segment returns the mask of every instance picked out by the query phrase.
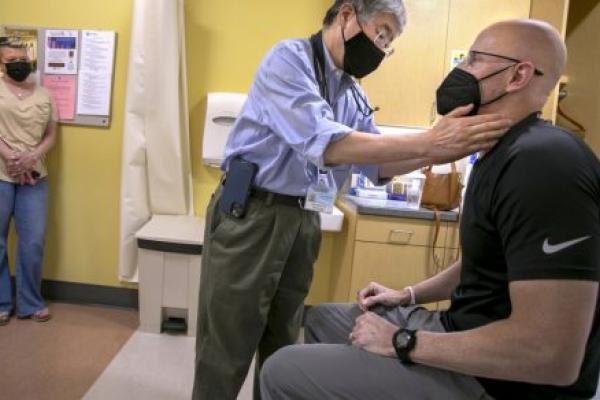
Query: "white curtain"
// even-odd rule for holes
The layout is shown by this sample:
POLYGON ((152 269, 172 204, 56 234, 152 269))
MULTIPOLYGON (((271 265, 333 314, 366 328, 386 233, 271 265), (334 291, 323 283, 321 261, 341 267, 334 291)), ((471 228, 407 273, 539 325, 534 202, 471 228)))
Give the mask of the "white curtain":
POLYGON ((119 278, 124 281, 137 281, 137 248, 135 234, 149 219, 154 214, 188 215, 193 213, 192 201, 186 65, 185 36, 183 10, 183 0, 134 0, 134 4, 125 112, 122 161, 119 278))

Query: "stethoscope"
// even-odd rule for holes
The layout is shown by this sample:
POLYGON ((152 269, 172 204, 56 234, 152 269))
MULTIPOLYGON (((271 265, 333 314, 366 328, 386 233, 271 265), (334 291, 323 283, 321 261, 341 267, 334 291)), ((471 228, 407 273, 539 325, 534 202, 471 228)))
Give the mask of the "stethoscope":
MULTIPOLYGON (((329 91, 325 74, 325 61, 322 37, 322 32, 320 31, 316 34, 311 36, 310 40, 313 51, 313 61, 316 79, 319 85, 320 93, 323 98, 327 101, 329 105, 333 108, 329 95, 329 91)), ((370 117, 374 112, 379 110, 379 106, 374 108, 370 106, 365 96, 364 97, 353 79, 350 87, 352 95, 358 110, 366 117, 370 117)))

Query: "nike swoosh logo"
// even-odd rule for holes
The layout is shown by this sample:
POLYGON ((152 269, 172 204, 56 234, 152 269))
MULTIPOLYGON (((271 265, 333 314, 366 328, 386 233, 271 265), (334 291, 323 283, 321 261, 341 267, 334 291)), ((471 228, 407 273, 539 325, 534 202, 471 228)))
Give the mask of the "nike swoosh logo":
POLYGON ((549 245, 548 238, 544 241, 543 246, 543 252, 548 255, 554 254, 574 245, 584 241, 591 238, 591 236, 587 236, 561 243, 553 245, 549 245))

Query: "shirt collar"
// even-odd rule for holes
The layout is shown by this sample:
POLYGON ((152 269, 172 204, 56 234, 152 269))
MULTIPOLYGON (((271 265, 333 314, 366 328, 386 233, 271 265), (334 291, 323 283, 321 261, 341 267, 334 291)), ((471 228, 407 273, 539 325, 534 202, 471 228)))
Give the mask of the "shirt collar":
POLYGON ((326 72, 329 74, 335 74, 335 76, 340 80, 344 73, 344 71, 336 67, 332 59, 323 37, 322 39, 323 43, 323 47, 325 58, 325 62, 326 72))
POLYGON ((540 121, 541 112, 538 111, 530 114, 511 127, 508 131, 493 148, 483 155, 480 159, 483 160, 489 158, 488 156, 499 151, 498 149, 512 145, 518 137, 532 125, 540 121))
POLYGON ((511 127, 505 135, 500 140, 497 147, 501 145, 509 145, 513 143, 519 135, 529 128, 533 124, 537 123, 540 118, 541 112, 537 111, 530 114, 511 127))
POLYGON ((329 83, 330 89, 335 89, 331 93, 335 96, 334 99, 336 99, 341 91, 345 91, 349 87, 352 82, 352 78, 346 73, 335 65, 328 50, 323 37, 323 47, 325 59, 325 71, 327 79, 329 83))

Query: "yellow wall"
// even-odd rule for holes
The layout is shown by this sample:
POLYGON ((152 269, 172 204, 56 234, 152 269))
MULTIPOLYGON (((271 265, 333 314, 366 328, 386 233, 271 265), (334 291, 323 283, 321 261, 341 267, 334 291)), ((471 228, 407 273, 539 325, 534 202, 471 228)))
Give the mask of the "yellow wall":
MULTIPOLYGON (((221 171, 204 166, 201 159, 201 147, 206 105, 206 93, 214 91, 248 92, 257 67, 265 53, 277 42, 284 38, 297 37, 305 37, 319 29, 323 15, 332 1, 328 0, 305 0, 297 2, 282 2, 278 0, 244 1, 216 1, 203 0, 199 1, 186 1, 186 35, 188 50, 188 64, 191 124, 191 142, 193 165, 195 208, 197 215, 204 215, 210 196, 218 182, 221 171)), ((324 234, 320 258, 315 267, 315 276, 313 287, 307 302, 313 303, 327 300, 330 260, 333 234, 324 234)))
MULTIPOLYGON (((600 75, 600 48, 597 44, 600 40, 600 2, 596 0, 572 0, 567 27, 568 64, 566 74, 569 79, 567 86, 568 95, 560 105, 568 115, 581 123, 587 129, 586 141, 599 157, 600 155, 600 75)), ((568 128, 574 128, 569 122, 559 117, 558 122, 568 128)))
POLYGON ((0 1, 0 24, 10 24, 52 27, 101 29, 117 31, 118 38, 112 112, 113 116, 111 127, 107 129, 61 126, 57 144, 49 156, 50 182, 49 218, 44 277, 49 279, 109 285, 118 285, 117 273, 118 251, 121 135, 123 124, 123 112, 129 48, 131 13, 131 0, 114 0, 92 1, 70 0, 51 1, 37 0, 0 1))
POLYGON ((191 123, 191 144, 194 163, 194 187, 196 213, 204 214, 210 195, 218 181, 221 172, 203 165, 200 155, 204 120, 206 93, 213 91, 247 92, 251 85, 257 66, 267 51, 279 40, 291 37, 305 37, 319 29, 322 17, 331 0, 307 0, 296 2, 282 2, 278 0, 246 1, 217 1, 202 0, 198 1, 186 1, 186 34, 188 50, 188 65, 191 123))
MULTIPOLYGON (((60 131, 60 138, 49 159, 51 179, 50 210, 45 276, 49 279, 117 286, 119 212, 120 168, 124 102, 129 50, 131 13, 133 0, 62 0, 58 1, 36 0, 6 1, 0 2, 0 24, 16 24, 52 27, 100 29, 117 31, 118 40, 113 98, 113 119, 110 129, 63 126, 60 131)), ((186 0, 185 7, 188 65, 193 175, 196 214, 203 215, 210 196, 220 176, 219 171, 204 167, 201 162, 201 149, 206 93, 212 91, 228 91, 247 92, 259 62, 271 46, 281 39, 292 37, 305 37, 318 29, 325 11, 332 0, 307 0, 296 2, 282 2, 278 0, 243 1, 186 0)), ((317 281, 324 283, 314 288, 311 299, 325 299, 328 275, 327 261, 331 258, 331 235, 325 234, 322 255, 316 271, 317 281)))

